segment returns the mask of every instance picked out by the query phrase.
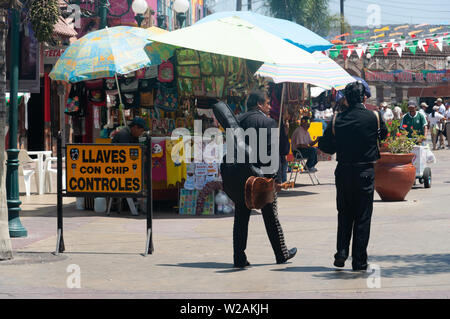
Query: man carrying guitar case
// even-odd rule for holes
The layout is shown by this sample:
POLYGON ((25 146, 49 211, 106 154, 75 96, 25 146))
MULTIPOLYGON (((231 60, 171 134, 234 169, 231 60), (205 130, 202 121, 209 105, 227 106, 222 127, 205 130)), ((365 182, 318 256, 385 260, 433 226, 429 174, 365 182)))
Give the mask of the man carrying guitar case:
MULTIPOLYGON (((277 264, 284 263, 295 256, 298 249, 294 248, 287 250, 282 229, 277 216, 277 198, 272 179, 272 197, 259 193, 257 185, 267 184, 251 177, 264 177, 261 168, 261 163, 258 156, 258 163, 249 163, 249 146, 235 137, 233 141, 227 140, 227 143, 234 143, 235 154, 233 163, 227 163, 225 156, 220 166, 224 190, 235 203, 235 215, 233 233, 234 267, 243 268, 250 265, 245 254, 248 234, 248 226, 251 210, 248 206, 255 202, 254 198, 269 197, 272 201, 264 205, 261 209, 267 233, 273 249, 277 264), (236 153, 240 150, 245 153, 245 163, 237 163, 236 153), (246 186, 247 188, 247 199, 246 196, 246 186)), ((241 128, 245 130, 252 127, 256 129, 259 142, 259 128, 267 128, 268 140, 267 150, 270 155, 270 128, 277 128, 277 123, 266 115, 270 110, 269 99, 265 93, 260 91, 250 93, 247 103, 248 112, 241 115, 238 121, 228 106, 222 102, 216 103, 213 107, 214 115, 223 128, 228 129, 241 128)), ((259 144, 253 147, 252 152, 259 154, 259 144)), ((264 180, 270 183, 269 179, 264 180)))

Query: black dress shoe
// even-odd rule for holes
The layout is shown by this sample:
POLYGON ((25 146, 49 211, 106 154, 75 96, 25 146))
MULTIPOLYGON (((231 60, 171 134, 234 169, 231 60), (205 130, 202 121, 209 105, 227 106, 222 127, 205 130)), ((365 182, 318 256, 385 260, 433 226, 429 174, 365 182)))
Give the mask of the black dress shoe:
POLYGON ((334 264, 335 267, 340 267, 340 268, 344 267, 346 259, 347 258, 339 257, 335 257, 334 264))
POLYGON ((247 260, 245 263, 235 263, 233 267, 236 268, 244 268, 251 265, 247 260))
POLYGON ((368 266, 368 264, 366 263, 364 264, 352 264, 352 267, 353 271, 366 271, 368 266))
POLYGON ((277 264, 282 264, 286 262, 288 260, 292 258, 296 255, 297 251, 297 248, 294 247, 294 248, 288 250, 288 257, 284 260, 277 260, 277 264))

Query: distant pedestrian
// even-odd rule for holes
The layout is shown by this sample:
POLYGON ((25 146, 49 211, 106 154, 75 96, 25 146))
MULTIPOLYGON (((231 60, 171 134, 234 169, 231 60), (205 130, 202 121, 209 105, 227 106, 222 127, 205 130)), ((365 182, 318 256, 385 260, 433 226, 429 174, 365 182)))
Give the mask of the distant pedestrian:
POLYGON ((382 118, 385 122, 390 121, 394 119, 394 115, 392 111, 388 106, 388 103, 386 102, 382 102, 380 106, 380 113, 382 117, 382 118))
POLYGON ((365 97, 363 84, 359 82, 347 84, 345 91, 345 96, 349 106, 345 111, 336 115, 332 120, 332 124, 328 125, 323 137, 319 138, 319 149, 326 153, 332 154, 336 152, 338 163, 335 172, 335 181, 337 193, 336 197, 338 214, 337 247, 334 264, 337 267, 344 267, 345 262, 349 255, 350 242, 353 232, 352 253, 352 267, 353 271, 367 270, 367 248, 369 240, 371 220, 373 208, 374 184, 374 164, 380 157, 377 143, 379 139, 385 139, 387 135, 387 128, 379 113, 375 111, 369 111, 364 107, 365 97))
POLYGON ((449 149, 450 147, 450 103, 446 103, 446 111, 444 117, 445 115, 446 127, 445 131, 446 133, 447 142, 449 149))
POLYGON ((420 106, 419 113, 424 117, 427 122, 427 125, 429 125, 428 120, 428 114, 426 112, 427 108, 428 110, 428 105, 424 102, 422 102, 420 106))
POLYGON ((439 106, 435 105, 431 114, 429 114, 429 117, 431 136, 433 146, 433 150, 436 150, 437 142, 439 138, 439 148, 445 148, 444 143, 444 128, 445 116, 440 113, 439 112, 439 106))
POLYGON ((402 119, 403 115, 401 108, 399 106, 395 106, 393 110, 394 120, 397 120, 402 119))
POLYGON ((442 102, 444 101, 440 98, 438 98, 435 102, 435 106, 438 106, 438 112, 442 115, 444 115, 446 109, 444 104, 442 102))
POLYGON ((408 137, 411 138, 414 131, 416 131, 418 135, 427 136, 427 122, 425 118, 417 111, 417 105, 415 101, 408 101, 408 112, 402 118, 401 124, 401 128, 406 130, 408 133, 408 137))

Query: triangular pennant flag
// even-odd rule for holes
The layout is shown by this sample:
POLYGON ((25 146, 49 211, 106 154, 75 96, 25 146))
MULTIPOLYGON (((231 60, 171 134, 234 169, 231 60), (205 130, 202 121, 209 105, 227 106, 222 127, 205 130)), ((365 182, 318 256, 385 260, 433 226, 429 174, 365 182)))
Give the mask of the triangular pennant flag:
POLYGON ((347 59, 349 50, 348 49, 344 49, 343 48, 342 53, 344 60, 347 59))
POLYGON ((358 58, 361 58, 363 53, 363 49, 362 48, 358 48, 355 50, 358 56, 358 58))
POLYGON ((329 52, 329 56, 334 59, 338 57, 339 53, 339 51, 337 50, 330 50, 329 52))
POLYGON ((443 43, 441 42, 439 42, 435 44, 440 51, 442 52, 443 48, 443 43))
POLYGON ((407 48, 409 48, 409 49, 413 54, 414 56, 416 54, 417 46, 411 46, 407 48))
POLYGON ((401 49, 404 49, 406 45, 406 40, 403 40, 399 42, 401 47, 403 48, 401 49))
POLYGON ((384 48, 383 51, 384 55, 387 56, 390 50, 390 48, 384 48))
POLYGON ((373 57, 377 51, 377 49, 373 48, 369 48, 369 51, 372 56, 373 57))
POLYGON ((400 57, 402 56, 402 52, 403 50, 400 46, 396 48, 396 50, 400 57))
POLYGON ((362 45, 362 49, 364 54, 365 54, 368 47, 368 45, 364 44, 366 45, 362 45))
POLYGON ((427 54, 429 46, 427 43, 427 45, 423 45, 423 49, 425 53, 426 52, 427 54))

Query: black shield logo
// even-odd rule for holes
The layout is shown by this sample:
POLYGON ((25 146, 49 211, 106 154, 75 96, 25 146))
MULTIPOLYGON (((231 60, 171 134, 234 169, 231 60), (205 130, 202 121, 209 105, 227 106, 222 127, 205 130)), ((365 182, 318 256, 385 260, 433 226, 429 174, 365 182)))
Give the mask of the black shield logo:
POLYGON ((74 148, 70 150, 70 156, 73 161, 77 161, 79 157, 79 150, 76 148, 74 148))

